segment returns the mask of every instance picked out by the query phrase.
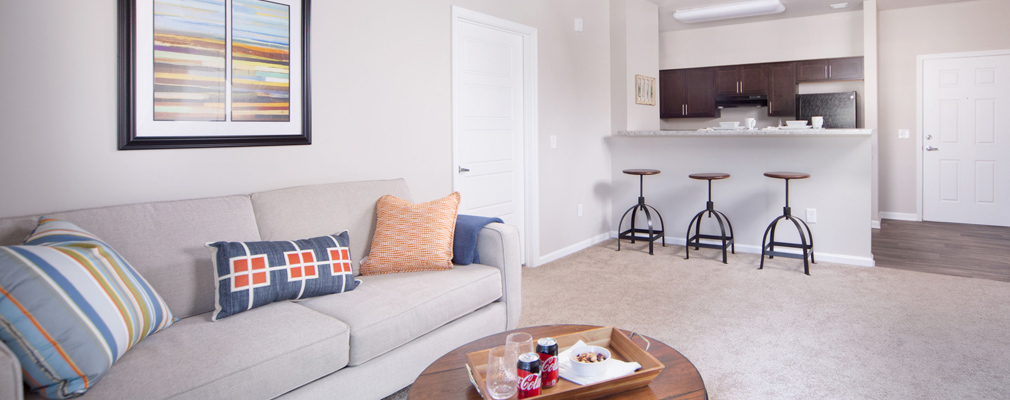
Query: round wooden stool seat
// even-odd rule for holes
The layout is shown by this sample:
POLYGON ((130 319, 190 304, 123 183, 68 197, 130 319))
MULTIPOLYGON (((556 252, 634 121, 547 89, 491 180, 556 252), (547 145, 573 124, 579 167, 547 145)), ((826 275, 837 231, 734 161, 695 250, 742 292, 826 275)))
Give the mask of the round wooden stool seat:
POLYGON ((708 181, 715 180, 726 179, 730 177, 730 174, 724 173, 696 173, 688 175, 691 179, 704 180, 710 180, 708 181))
POLYGON ((764 173, 764 176, 772 178, 783 179, 805 179, 810 177, 810 174, 798 172, 789 172, 777 171, 775 172, 768 172, 764 173))
POLYGON ((660 173, 660 170, 650 169, 626 169, 622 171, 624 174, 644 176, 642 175, 655 175, 660 173))

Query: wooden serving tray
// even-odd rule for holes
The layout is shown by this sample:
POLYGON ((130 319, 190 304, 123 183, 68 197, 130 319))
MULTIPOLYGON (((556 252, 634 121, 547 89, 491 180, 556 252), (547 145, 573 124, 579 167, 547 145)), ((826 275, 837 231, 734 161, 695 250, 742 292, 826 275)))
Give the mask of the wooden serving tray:
MULTIPOLYGON (((630 375, 588 385, 579 385, 563 378, 552 388, 542 389, 541 394, 533 399, 593 399, 649 385, 652 381, 666 366, 631 340, 614 327, 603 327, 555 337, 559 347, 559 354, 581 340, 586 344, 608 348, 615 359, 628 362, 637 362, 643 367, 630 375)), ((485 400, 492 400, 487 393, 485 381, 489 349, 466 354, 467 366, 472 376, 472 380, 485 400)), ((540 338, 534 338, 534 342, 540 338)))

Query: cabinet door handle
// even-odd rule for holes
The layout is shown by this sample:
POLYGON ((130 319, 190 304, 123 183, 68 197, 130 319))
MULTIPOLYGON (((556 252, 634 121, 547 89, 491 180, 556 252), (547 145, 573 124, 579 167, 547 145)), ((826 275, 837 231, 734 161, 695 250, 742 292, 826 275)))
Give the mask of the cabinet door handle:
POLYGON ((684 105, 685 109, 685 115, 688 115, 688 104, 686 104, 684 105))
POLYGON ((825 66, 824 68, 825 72, 824 75, 826 78, 829 77, 828 66, 825 66))
POLYGON ((828 67, 828 77, 831 78, 833 74, 832 67, 830 64, 828 67))

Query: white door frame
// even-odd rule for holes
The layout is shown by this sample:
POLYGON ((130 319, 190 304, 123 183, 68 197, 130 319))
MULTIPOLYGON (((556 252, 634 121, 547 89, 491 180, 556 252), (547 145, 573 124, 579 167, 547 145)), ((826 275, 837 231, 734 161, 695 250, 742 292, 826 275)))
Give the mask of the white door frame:
MULTIPOLYGON (((524 264, 528 267, 535 267, 539 265, 539 200, 538 159, 538 126, 537 29, 456 6, 452 6, 452 41, 456 44, 457 24, 462 21, 519 35, 523 38, 523 59, 524 87, 523 92, 524 116, 523 141, 524 145, 523 168, 525 199, 524 198, 525 239, 523 245, 526 250, 524 264)), ((458 166, 460 165, 456 138, 459 130, 459 122, 456 117, 462 105, 457 96, 453 95, 452 100, 453 115, 452 120, 453 139, 452 160, 450 171, 453 181, 453 189, 457 188, 458 166)), ((457 76, 453 70, 452 75, 453 88, 458 87, 457 76)), ((455 69, 457 55, 454 50, 452 64, 455 69)))
POLYGON ((924 115, 923 111, 924 107, 924 78, 923 73, 925 61, 930 60, 960 58, 982 57, 991 56, 1010 55, 1010 49, 1001 50, 938 54, 924 55, 917 56, 917 113, 916 122, 917 126, 916 145, 916 165, 917 169, 916 176, 917 185, 916 196, 917 200, 916 221, 923 221, 923 190, 924 182, 923 165, 924 115))

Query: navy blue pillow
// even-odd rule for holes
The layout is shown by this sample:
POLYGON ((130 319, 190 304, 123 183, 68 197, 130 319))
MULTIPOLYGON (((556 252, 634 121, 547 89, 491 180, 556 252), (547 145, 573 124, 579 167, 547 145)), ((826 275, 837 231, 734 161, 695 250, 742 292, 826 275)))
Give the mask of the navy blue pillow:
POLYGON ((354 279, 351 264, 348 231, 340 234, 292 241, 222 242, 208 243, 207 246, 213 249, 213 259, 216 279, 215 311, 211 320, 216 320, 277 301, 299 299, 349 291, 357 287, 360 281, 354 279))

